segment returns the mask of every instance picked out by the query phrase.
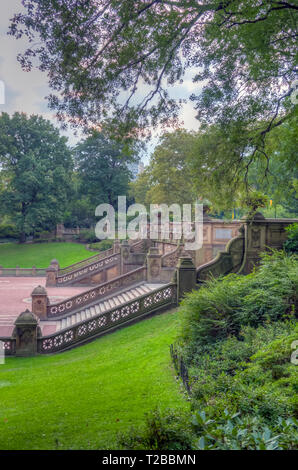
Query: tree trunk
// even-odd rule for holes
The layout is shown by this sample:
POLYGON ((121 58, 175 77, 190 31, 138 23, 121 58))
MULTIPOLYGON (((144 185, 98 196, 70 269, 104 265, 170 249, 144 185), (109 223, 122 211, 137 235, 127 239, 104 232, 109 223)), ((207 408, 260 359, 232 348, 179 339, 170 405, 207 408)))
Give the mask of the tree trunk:
POLYGON ((25 243, 26 239, 26 235, 24 231, 23 230, 20 234, 19 241, 19 243, 25 243))

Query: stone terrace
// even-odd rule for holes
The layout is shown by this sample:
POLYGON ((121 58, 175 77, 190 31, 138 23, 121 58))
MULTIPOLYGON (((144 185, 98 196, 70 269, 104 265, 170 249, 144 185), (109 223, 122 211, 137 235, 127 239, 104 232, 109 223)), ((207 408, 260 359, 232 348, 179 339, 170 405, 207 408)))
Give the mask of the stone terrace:
MULTIPOLYGON (((21 312, 27 309, 31 310, 31 293, 36 286, 39 285, 45 286, 46 278, 44 277, 34 277, 30 278, 18 277, 0 277, 0 336, 10 336, 14 326, 14 322, 21 312)), ((78 294, 86 290, 86 287, 47 287, 47 291, 51 302, 59 301, 78 294)), ((50 334, 56 331, 56 322, 41 322, 42 335, 50 334)))

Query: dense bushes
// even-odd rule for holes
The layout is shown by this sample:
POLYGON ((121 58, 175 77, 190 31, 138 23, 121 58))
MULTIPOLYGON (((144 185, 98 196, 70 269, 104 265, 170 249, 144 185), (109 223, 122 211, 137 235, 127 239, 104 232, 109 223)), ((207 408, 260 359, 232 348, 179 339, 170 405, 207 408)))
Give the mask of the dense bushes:
POLYGON ((102 240, 102 241, 90 244, 89 248, 100 251, 105 251, 109 249, 113 246, 113 240, 105 239, 107 240, 102 240))
POLYGON ((173 420, 173 411, 158 418, 153 414, 141 430, 131 432, 127 438, 122 440, 129 448, 166 449, 180 448, 205 449, 293 449, 298 447, 298 373, 297 366, 291 362, 292 346, 294 341, 298 339, 298 329, 296 317, 297 305, 298 261, 295 255, 289 256, 284 251, 263 255, 261 265, 256 271, 247 276, 230 275, 222 279, 210 281, 199 290, 187 295, 180 308, 180 329, 176 346, 187 367, 190 381, 192 417, 185 415, 173 420), (172 447, 174 442, 179 442, 179 447, 172 447), (176 435, 178 420, 180 432, 176 435), (189 422, 191 427, 189 436, 189 422))
POLYGON ((260 267, 254 272, 246 276, 239 276, 231 274, 221 279, 213 280, 199 290, 192 293, 183 300, 180 310, 181 314, 181 331, 179 341, 182 346, 182 352, 185 360, 190 362, 204 346, 226 338, 231 335, 235 335, 239 339, 241 328, 245 325, 256 327, 265 323, 275 321, 294 311, 297 300, 297 290, 298 278, 297 259, 296 255, 288 256, 283 252, 275 252, 263 254, 260 267))
POLYGON ((1 224, 0 227, 0 239, 18 239, 20 234, 18 230, 15 225, 11 224, 1 224))
POLYGON ((121 449, 132 450, 184 450, 191 449, 193 437, 191 424, 189 415, 182 413, 177 410, 166 410, 163 412, 157 409, 145 415, 145 422, 143 428, 139 429, 132 428, 128 434, 123 434, 118 436, 118 444, 121 449))
POLYGON ((288 226, 286 229, 288 233, 288 238, 284 244, 284 247, 287 253, 297 253, 298 251, 298 223, 294 223, 294 224, 288 226))

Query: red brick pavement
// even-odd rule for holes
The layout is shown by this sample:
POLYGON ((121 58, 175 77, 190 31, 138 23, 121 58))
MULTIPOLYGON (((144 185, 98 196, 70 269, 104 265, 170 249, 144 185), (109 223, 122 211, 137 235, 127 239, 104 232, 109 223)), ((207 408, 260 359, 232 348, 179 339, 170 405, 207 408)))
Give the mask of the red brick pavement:
MULTIPOLYGON (((19 277, 15 278, 11 277, 0 277, 0 336, 10 336, 12 332, 14 322, 20 313, 27 309, 27 308, 31 310, 31 291, 38 285, 45 286, 46 281, 45 277, 39 277, 29 278, 19 277)), ((59 301, 87 290, 87 287, 48 287, 47 291, 51 302, 59 301)), ((43 335, 52 333, 56 331, 56 327, 55 322, 42 322, 41 325, 43 335)))

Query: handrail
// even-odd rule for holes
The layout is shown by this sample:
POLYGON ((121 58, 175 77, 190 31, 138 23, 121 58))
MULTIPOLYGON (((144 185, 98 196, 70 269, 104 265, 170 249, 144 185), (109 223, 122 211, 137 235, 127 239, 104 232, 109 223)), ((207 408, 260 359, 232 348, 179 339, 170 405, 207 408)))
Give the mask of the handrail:
POLYGON ((93 263, 81 268, 72 271, 61 276, 59 271, 57 277, 57 283, 60 284, 67 283, 71 281, 76 281, 82 277, 86 276, 88 274, 93 274, 100 271, 106 267, 111 267, 115 265, 120 263, 120 252, 119 252, 96 261, 93 263))
POLYGON ((49 304, 47 307, 47 318, 60 317, 68 313, 88 305, 98 299, 104 297, 110 292, 119 288, 145 279, 146 271, 146 267, 144 266, 138 268, 93 288, 85 291, 77 295, 60 302, 53 304, 49 304))
POLYGON ((178 261, 179 255, 184 248, 184 246, 179 244, 175 246, 175 247, 173 250, 168 252, 161 256, 161 262, 163 267, 175 267, 178 261))
POLYGON ((110 249, 100 252, 84 260, 82 260, 78 262, 68 266, 64 268, 59 269, 58 274, 58 276, 61 276, 70 272, 75 271, 83 267, 87 266, 105 258, 113 254, 114 254, 113 249, 114 248, 110 248, 110 249))
POLYGON ((33 266, 32 268, 18 268, 20 267, 12 268, 6 268, 0 267, 0 276, 6 277, 14 276, 12 277, 22 276, 27 277, 25 276, 32 277, 37 277, 42 276, 40 277, 46 276, 46 269, 44 268, 37 268, 33 266))
POLYGON ((135 319, 146 315, 154 311, 159 310, 176 303, 176 284, 170 283, 157 290, 139 297, 126 303, 126 304, 118 307, 112 308, 105 312, 83 321, 71 327, 66 328, 50 335, 38 338, 38 352, 44 354, 53 353, 65 350, 83 343, 103 334, 107 330, 113 329, 122 324, 131 322, 135 319))
POLYGON ((3 344, 5 353, 5 356, 14 355, 15 353, 16 340, 14 338, 10 337, 1 337, 0 335, 0 340, 3 344))

